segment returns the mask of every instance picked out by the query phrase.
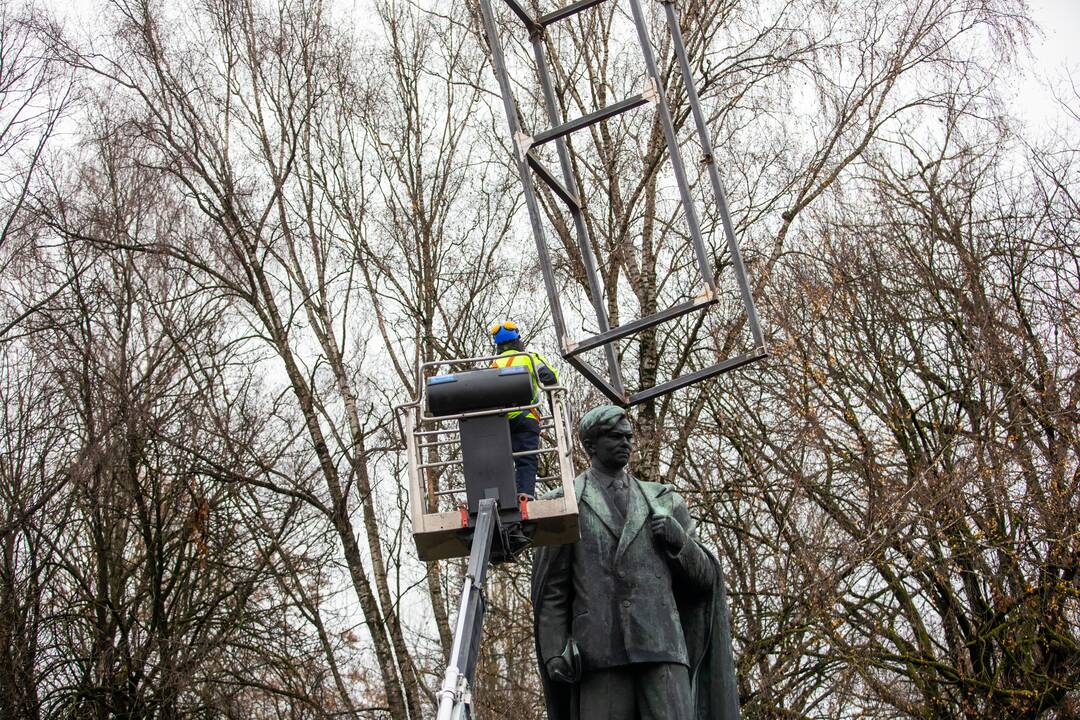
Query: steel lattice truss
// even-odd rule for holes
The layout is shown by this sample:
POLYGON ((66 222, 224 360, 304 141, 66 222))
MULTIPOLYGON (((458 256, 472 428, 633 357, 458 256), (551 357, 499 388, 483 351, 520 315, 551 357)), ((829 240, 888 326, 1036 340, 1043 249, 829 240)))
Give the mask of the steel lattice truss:
POLYGON ((492 7, 492 0, 479 0, 484 28, 510 131, 517 149, 517 163, 562 357, 600 389, 613 402, 628 406, 649 400, 765 357, 765 345, 713 153, 713 149, 690 68, 673 0, 662 0, 673 49, 677 57, 729 251, 754 349, 631 394, 626 393, 614 343, 635 333, 696 311, 703 312, 718 301, 719 292, 707 254, 683 161, 640 1, 628 0, 648 78, 644 92, 567 122, 557 106, 544 40, 546 28, 606 0, 582 0, 534 18, 517 0, 503 0, 524 25, 532 45, 550 128, 529 136, 520 126, 492 7), (610 327, 594 256, 570 162, 566 139, 570 134, 627 111, 653 102, 657 107, 703 290, 693 299, 616 327, 610 327), (596 335, 576 340, 569 339, 542 222, 533 176, 540 179, 565 204, 572 218, 599 330, 596 335), (546 143, 554 143, 559 160, 561 180, 541 161, 535 150, 546 143), (605 352, 610 379, 605 379, 582 358, 582 353, 600 348, 605 352))

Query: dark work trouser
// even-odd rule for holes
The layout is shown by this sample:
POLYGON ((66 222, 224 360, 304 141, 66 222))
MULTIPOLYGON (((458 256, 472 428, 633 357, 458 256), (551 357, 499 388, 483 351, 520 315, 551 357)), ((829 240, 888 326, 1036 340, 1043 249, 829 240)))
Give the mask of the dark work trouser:
POLYGON ((578 720, 694 720, 694 706, 691 694, 689 671, 685 665, 674 663, 642 663, 585 673, 579 688, 578 720))
MULTIPOLYGON (((509 419, 512 451, 517 452, 538 450, 540 441, 540 429, 539 422, 534 418, 523 413, 517 417, 509 419)), ((518 493, 535 497, 535 489, 538 461, 538 456, 535 454, 514 458, 516 488, 518 493)))

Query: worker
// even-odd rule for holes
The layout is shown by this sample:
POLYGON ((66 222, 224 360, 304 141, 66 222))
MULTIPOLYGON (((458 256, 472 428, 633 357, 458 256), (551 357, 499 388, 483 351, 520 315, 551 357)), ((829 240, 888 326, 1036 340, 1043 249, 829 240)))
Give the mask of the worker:
MULTIPOLYGON (((498 356, 492 363, 492 367, 528 366, 533 388, 532 403, 538 403, 540 395, 540 385, 555 385, 558 381, 557 374, 543 356, 526 350, 516 323, 507 321, 492 326, 490 332, 498 356)), ((540 411, 538 406, 525 411, 517 410, 508 413, 513 453, 535 451, 539 448, 540 434, 540 411)), ((538 455, 534 453, 514 458, 515 468, 515 482, 519 500, 534 500, 538 460, 538 455)))

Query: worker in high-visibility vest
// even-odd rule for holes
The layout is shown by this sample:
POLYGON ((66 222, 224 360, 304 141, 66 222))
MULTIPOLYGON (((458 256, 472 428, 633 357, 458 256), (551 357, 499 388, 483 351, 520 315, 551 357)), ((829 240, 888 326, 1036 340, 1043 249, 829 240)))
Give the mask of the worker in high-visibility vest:
MULTIPOLYGON (((533 390, 533 403, 538 402, 540 395, 540 385, 555 385, 558 381, 557 374, 543 356, 525 349, 518 327, 514 322, 506 321, 492 326, 490 332, 498 357, 492 363, 493 367, 529 366, 533 390)), ((539 406, 526 411, 513 411, 508 414, 513 452, 535 451, 539 448, 540 434, 540 415, 539 406)), ((538 460, 536 453, 514 458, 516 487, 520 499, 534 500, 538 460)))

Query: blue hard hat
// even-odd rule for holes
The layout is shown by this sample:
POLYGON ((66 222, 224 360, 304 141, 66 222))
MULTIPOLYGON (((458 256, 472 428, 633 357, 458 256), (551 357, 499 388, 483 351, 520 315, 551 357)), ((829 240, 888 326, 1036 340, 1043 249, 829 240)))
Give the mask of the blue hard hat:
POLYGON ((496 345, 518 339, 520 338, 520 334, 516 324, 512 322, 507 321, 497 324, 491 328, 491 333, 493 337, 493 341, 496 345))

